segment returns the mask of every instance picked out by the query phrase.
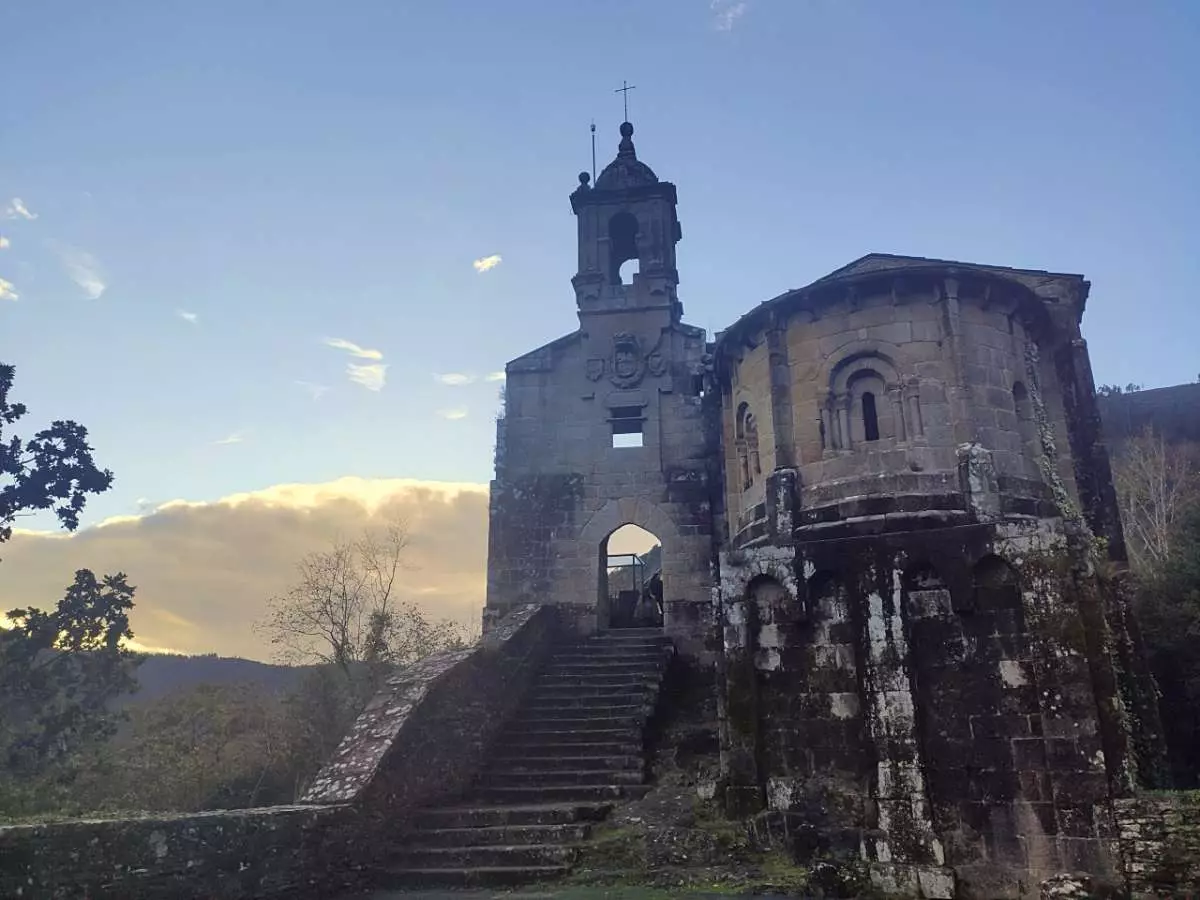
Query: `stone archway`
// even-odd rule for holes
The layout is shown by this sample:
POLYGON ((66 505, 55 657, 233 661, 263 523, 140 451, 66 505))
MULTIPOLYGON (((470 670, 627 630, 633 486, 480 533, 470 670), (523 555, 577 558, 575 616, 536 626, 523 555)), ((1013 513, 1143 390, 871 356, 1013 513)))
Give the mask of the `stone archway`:
POLYGON ((654 536, 659 542, 663 562, 661 576, 663 597, 669 596, 673 563, 678 553, 678 530, 670 516, 658 506, 643 499, 626 498, 619 500, 611 500, 591 517, 580 532, 580 549, 588 561, 588 583, 596 586, 596 627, 603 631, 610 626, 611 612, 606 584, 608 538, 624 525, 634 525, 654 536))

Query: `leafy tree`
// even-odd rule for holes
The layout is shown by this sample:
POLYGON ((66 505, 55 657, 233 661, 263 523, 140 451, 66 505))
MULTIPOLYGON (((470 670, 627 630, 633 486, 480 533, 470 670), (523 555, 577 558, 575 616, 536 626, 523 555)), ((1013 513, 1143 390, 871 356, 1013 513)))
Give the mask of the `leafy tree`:
POLYGON ((1096 391, 1097 395, 1105 397, 1137 392, 1144 389, 1143 385, 1135 383, 1129 383, 1123 387, 1115 384, 1103 384, 1096 387, 1096 391))
POLYGON ((12 811, 57 805, 69 791, 89 755, 114 735, 121 715, 112 711, 112 700, 134 689, 136 658, 122 643, 133 637, 128 623, 135 588, 127 584, 123 572, 98 579, 90 570, 80 569, 53 611, 30 607, 8 611, 11 627, 0 631, 0 775, 0 805, 12 811))
POLYGON ((4 433, 27 413, 26 405, 9 400, 15 373, 14 366, 0 364, 0 544, 10 539, 13 523, 18 516, 40 510, 53 510, 60 523, 69 531, 75 530, 88 496, 107 491, 114 477, 110 471, 98 469, 93 459, 86 428, 73 421, 57 419, 26 442, 16 436, 9 437, 4 433))

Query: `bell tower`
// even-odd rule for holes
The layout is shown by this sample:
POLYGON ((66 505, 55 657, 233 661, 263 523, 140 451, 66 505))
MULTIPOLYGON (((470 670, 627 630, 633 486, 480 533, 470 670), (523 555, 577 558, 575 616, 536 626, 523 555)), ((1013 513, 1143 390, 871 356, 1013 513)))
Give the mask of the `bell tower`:
POLYGON ((578 272, 572 279, 581 323, 589 316, 621 310, 666 309, 671 323, 680 322, 683 310, 677 298, 678 272, 676 266, 675 244, 681 239, 675 184, 660 181, 651 168, 637 158, 632 138, 635 128, 626 121, 620 127, 621 138, 616 158, 600 173, 593 187, 586 172, 579 174, 579 186, 571 195, 571 204, 578 221, 578 272))

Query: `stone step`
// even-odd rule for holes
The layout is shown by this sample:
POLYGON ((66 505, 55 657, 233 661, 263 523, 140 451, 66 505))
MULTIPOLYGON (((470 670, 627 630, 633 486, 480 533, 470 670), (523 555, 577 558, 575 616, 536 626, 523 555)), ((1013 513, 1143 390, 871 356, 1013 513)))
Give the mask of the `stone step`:
POLYGON ((550 657, 554 662, 575 660, 606 661, 624 660, 629 661, 664 661, 670 656, 667 648, 650 646, 644 648, 638 647, 624 647, 607 645, 558 649, 550 657))
POLYGON ((524 746, 533 745, 542 746, 581 743, 609 743, 640 744, 643 739, 641 726, 635 723, 623 724, 619 726, 579 727, 573 725, 565 720, 550 720, 549 724, 543 727, 535 723, 509 732, 503 740, 503 744, 524 746))
POLYGON ((399 867, 384 867, 375 869, 374 885, 382 889, 437 888, 473 888, 509 886, 536 883, 561 878, 570 872, 570 865, 550 865, 546 866, 508 866, 465 868, 435 868, 419 869, 399 867))
POLYGON ((545 671, 545 675, 560 676, 600 676, 633 675, 648 679, 660 680, 664 666, 657 661, 639 662, 606 661, 602 662, 576 661, 553 662, 545 671))
POLYGON ((589 640, 616 640, 638 638, 653 638, 668 641, 670 640, 661 626, 655 627, 620 628, 603 631, 593 635, 589 640))
POLYGON ((393 855, 388 862, 406 869, 426 869, 511 867, 569 865, 576 855, 574 848, 559 844, 518 844, 514 845, 483 845, 448 847, 409 847, 393 855))
POLYGON ((525 754, 499 757, 493 762, 489 771, 517 772, 546 771, 559 769, 584 770, 599 770, 644 771, 645 759, 640 753, 617 753, 598 755, 570 752, 570 745, 563 745, 560 752, 547 752, 543 755, 525 754))
POLYGON ((629 717, 648 717, 653 710, 652 704, 642 702, 627 704, 600 703, 588 704, 581 703, 567 704, 559 701, 544 703, 530 703, 524 707, 519 718, 529 720, 567 719, 578 720, 591 720, 599 718, 622 719, 629 717))
POLYGON ((477 790, 476 795, 480 800, 503 804, 521 804, 575 801, 580 802, 616 801, 642 797, 649 789, 648 785, 595 784, 591 785, 554 785, 537 787, 527 786, 486 786, 477 790))
POLYGON ((566 731, 578 733, 617 732, 624 730, 632 735, 641 735, 646 716, 639 714, 633 714, 618 716, 586 716, 582 710, 574 716, 541 717, 525 713, 513 722, 513 730, 518 730, 531 735, 558 734, 566 731))
POLYGON ((524 770, 492 768, 481 777, 480 785, 485 788, 498 787, 553 787, 569 785, 644 784, 645 778, 642 769, 626 770, 606 768, 596 769, 576 769, 564 768, 532 771, 524 770))
POLYGON ((493 805, 481 803, 423 810, 417 815, 415 823, 418 829, 439 829, 564 825, 600 821, 611 809, 611 802, 567 802, 549 803, 536 801, 506 805, 493 805))
POLYGON ((549 673, 541 674, 535 683, 535 689, 539 690, 547 688, 604 688, 613 687, 657 689, 662 679, 661 672, 644 674, 610 673, 600 672, 580 673, 566 675, 549 673))
POLYGON ((526 844, 573 844, 585 840, 593 826, 587 823, 570 824, 501 825, 495 826, 446 828, 419 830, 407 835, 405 846, 457 847, 493 845, 508 846, 526 844))
POLYGON ((538 757, 552 757, 563 759, 603 756, 616 758, 629 756, 641 759, 645 757, 642 738, 619 741, 597 741, 593 742, 544 740, 523 735, 519 739, 515 736, 503 742, 504 752, 501 759, 511 756, 538 757))
POLYGON ((529 696, 529 702, 539 702, 558 699, 566 701, 577 700, 596 700, 617 697, 628 697, 640 700, 653 698, 656 694, 657 685, 650 680, 626 683, 610 684, 536 684, 529 696))

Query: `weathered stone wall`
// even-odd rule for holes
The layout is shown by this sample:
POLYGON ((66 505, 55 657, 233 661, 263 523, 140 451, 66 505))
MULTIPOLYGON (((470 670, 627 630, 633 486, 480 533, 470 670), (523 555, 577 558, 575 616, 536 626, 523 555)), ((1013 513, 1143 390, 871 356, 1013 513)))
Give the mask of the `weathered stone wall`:
POLYGON ((1069 552, 1052 531, 1014 529, 999 535, 993 525, 979 524, 965 528, 803 543, 791 548, 755 547, 722 555, 726 714, 723 724, 727 807, 744 813, 758 791, 772 809, 804 814, 826 835, 855 834, 883 887, 945 897, 952 883, 958 898, 1026 897, 1029 885, 1058 872, 1082 870, 1112 880, 1110 791, 1123 789, 1123 746, 1117 747, 1112 781, 1097 708, 1114 700, 1092 670, 1091 647, 1069 552))
POLYGON ((1134 900, 1154 898, 1192 898, 1200 895, 1200 792, 1156 792, 1118 800, 1115 805, 1125 880, 1134 900))
MULTIPOLYGON (((1056 354, 1060 345, 1070 345, 1071 332, 1051 323, 1035 294, 1004 279, 974 272, 969 276, 948 268, 891 278, 872 273, 827 279, 736 325, 737 339, 724 341, 720 357, 726 391, 723 436, 727 498, 735 544, 756 542, 770 463, 797 466, 801 505, 815 518, 827 506, 874 499, 873 509, 899 514, 931 508, 925 497, 953 505, 961 445, 972 443, 985 449, 995 473, 998 509, 1023 515, 1055 515, 1054 496, 1043 471, 1049 466, 1065 497, 1078 503, 1071 420, 1065 408, 1056 354), (756 417, 764 475, 746 483, 738 450, 738 411, 744 404, 756 417), (866 440, 863 395, 872 395, 879 438, 866 440), (1047 459, 1043 436, 1055 443, 1057 455, 1047 459), (786 415, 780 411, 780 397, 787 399, 786 415)), ((862 509, 838 509, 836 519, 863 515, 862 509)))
POLYGON ((663 545, 663 582, 668 632, 680 632, 686 650, 697 606, 708 607, 712 525, 709 497, 709 459, 714 449, 706 431, 699 392, 704 346, 703 331, 671 323, 665 311, 646 310, 608 316, 550 352, 535 354, 510 363, 507 376, 504 457, 492 486, 487 614, 492 617, 521 602, 548 602, 564 606, 569 620, 584 633, 608 626, 608 611, 600 590, 602 549, 611 532, 632 522, 654 534, 663 545), (644 355, 653 350, 654 366, 642 359, 640 375, 618 386, 609 377, 589 378, 589 362, 610 365, 616 334, 638 335, 644 355), (642 447, 613 447, 613 411, 635 406, 644 418, 642 447))
POLYGON ((165 900, 209 900, 213 898, 324 897, 356 883, 355 861, 364 841, 357 812, 348 806, 292 806, 171 816, 81 821, 0 828, 0 896, 25 900, 48 898, 161 898, 165 900))
POLYGON ((402 839, 409 815, 422 807, 455 796, 477 776, 494 737, 517 706, 551 648, 558 629, 558 611, 552 606, 527 605, 514 610, 472 648, 438 653, 396 674, 372 701, 297 806, 0 828, 0 896, 29 898, 106 897, 133 898, 200 898, 326 897, 360 881, 360 873, 388 852, 390 842, 402 839))
POLYGON ((386 823, 386 831, 395 837, 403 831, 409 814, 433 802, 454 797, 469 786, 482 767, 493 739, 520 703, 529 684, 543 664, 559 627, 559 611, 553 606, 526 605, 513 610, 472 648, 440 652, 396 673, 368 705, 303 797, 305 803, 342 805, 352 802, 377 821, 386 823))

